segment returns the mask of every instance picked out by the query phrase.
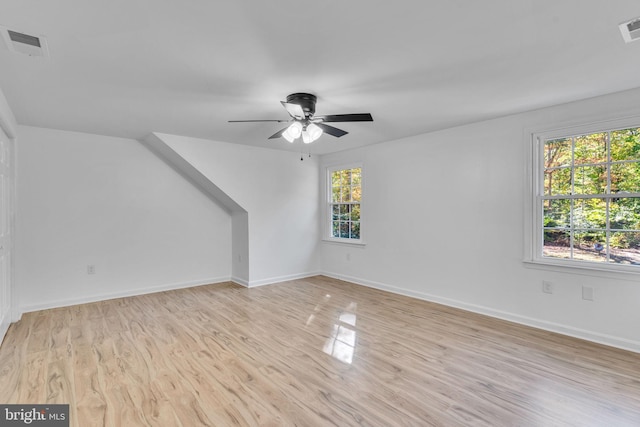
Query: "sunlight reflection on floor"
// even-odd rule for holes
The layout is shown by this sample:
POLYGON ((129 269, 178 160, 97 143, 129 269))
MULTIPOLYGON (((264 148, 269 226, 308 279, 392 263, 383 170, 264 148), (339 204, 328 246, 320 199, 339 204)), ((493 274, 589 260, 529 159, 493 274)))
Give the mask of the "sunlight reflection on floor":
POLYGON ((340 314, 336 322, 332 327, 330 337, 325 343, 323 351, 342 362, 350 364, 352 363, 355 351, 356 339, 356 315, 357 303, 351 302, 344 312, 340 314))

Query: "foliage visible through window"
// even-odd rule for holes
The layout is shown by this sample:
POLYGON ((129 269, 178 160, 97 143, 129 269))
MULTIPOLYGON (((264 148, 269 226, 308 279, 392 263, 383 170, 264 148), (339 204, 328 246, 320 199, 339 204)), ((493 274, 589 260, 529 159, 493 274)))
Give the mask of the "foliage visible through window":
POLYGON ((330 198, 331 228, 331 236, 335 238, 354 239, 360 239, 360 207, 362 187, 361 182, 362 181, 361 168, 352 168, 350 169, 337 170, 330 172, 331 193, 330 198))
POLYGON ((640 127, 562 138, 545 140, 543 146, 543 193, 541 197, 543 216, 543 257, 557 258, 600 263, 640 265, 640 127))

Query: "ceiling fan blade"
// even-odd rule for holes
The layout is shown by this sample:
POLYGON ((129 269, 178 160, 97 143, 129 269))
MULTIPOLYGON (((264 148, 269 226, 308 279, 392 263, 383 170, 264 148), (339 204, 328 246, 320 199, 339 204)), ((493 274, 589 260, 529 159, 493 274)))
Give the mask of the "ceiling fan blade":
POLYGON ((372 115, 368 113, 360 113, 356 114, 342 114, 334 115, 316 116, 313 118, 319 118, 326 122, 350 122, 369 121, 373 121, 372 115))
POLYGON ((285 127, 268 138, 269 139, 276 139, 281 137, 284 132, 289 128, 287 127, 285 127))
POLYGON ((289 103, 282 101, 280 102, 283 106, 292 117, 302 120, 305 119, 305 114, 303 108, 298 104, 289 103))
POLYGON ((335 137, 340 137, 345 135, 349 133, 345 131, 322 123, 316 123, 317 126, 321 128, 324 132, 335 137))
POLYGON ((290 120, 279 120, 275 119, 271 120, 272 119, 268 119, 266 120, 230 120, 227 122, 232 123, 252 122, 287 122, 290 120))

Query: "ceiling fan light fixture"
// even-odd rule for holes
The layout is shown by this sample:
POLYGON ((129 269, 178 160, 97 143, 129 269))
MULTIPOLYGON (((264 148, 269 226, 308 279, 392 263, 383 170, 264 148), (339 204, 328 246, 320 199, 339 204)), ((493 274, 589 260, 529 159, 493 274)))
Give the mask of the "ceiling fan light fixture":
POLYGON ((311 123, 307 126, 306 130, 310 138, 310 142, 312 142, 316 140, 323 134, 323 130, 320 127, 313 123, 311 123))
POLYGON ((302 137, 303 143, 308 144, 312 142, 313 142, 309 133, 305 130, 303 130, 302 133, 302 137))
POLYGON ((288 129, 286 131, 282 133, 282 137, 284 137, 289 143, 293 143, 295 139, 289 134, 288 129))
POLYGON ((284 137, 290 142, 300 137, 302 133, 303 127, 301 123, 297 121, 296 121, 291 124, 283 134, 284 137))

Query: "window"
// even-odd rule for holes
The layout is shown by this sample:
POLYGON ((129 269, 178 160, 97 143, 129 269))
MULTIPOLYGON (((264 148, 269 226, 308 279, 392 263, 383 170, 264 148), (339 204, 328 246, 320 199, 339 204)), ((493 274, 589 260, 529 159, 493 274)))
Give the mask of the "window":
POLYGON ((331 239, 345 239, 352 242, 357 242, 361 241, 361 206, 362 184, 362 167, 353 167, 342 169, 328 169, 328 188, 329 212, 330 220, 329 235, 331 239))
POLYGON ((640 265, 640 127, 622 127, 604 131, 577 133, 570 135, 537 135, 536 176, 535 219, 534 260, 573 265, 606 266, 605 269, 633 269, 640 265))

